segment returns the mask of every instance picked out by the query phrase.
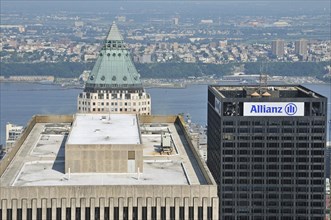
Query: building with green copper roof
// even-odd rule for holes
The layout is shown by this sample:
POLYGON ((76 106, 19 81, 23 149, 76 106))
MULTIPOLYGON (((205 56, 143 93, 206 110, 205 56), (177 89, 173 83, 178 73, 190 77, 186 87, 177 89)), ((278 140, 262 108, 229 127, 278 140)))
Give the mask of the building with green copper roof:
POLYGON ((146 93, 143 87, 140 79, 140 75, 137 71, 134 65, 129 52, 124 43, 123 37, 115 23, 113 23, 103 45, 96 62, 92 70, 86 83, 84 91, 78 96, 78 112, 115 112, 124 113, 133 112, 139 114, 150 114, 151 110, 151 102, 149 94, 146 93), (96 96, 98 98, 94 100, 96 96))

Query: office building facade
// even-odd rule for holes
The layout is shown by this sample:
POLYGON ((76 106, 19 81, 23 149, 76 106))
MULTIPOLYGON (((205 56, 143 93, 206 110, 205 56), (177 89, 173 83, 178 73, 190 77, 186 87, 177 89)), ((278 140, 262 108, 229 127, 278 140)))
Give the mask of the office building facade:
POLYGON ((292 220, 297 219, 317 219, 321 220, 325 218, 325 164, 324 153, 326 142, 326 131, 327 99, 320 95, 302 86, 293 86, 288 85, 263 88, 256 86, 208 86, 208 153, 207 164, 217 183, 220 201, 220 220, 240 219, 254 220, 263 219, 292 220))

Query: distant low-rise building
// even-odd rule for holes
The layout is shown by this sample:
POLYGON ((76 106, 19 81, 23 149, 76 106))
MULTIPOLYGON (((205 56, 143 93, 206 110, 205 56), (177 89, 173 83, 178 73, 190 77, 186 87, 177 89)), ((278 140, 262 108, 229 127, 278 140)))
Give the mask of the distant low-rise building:
POLYGON ((6 144, 5 151, 8 152, 12 146, 13 146, 16 141, 20 136, 22 133, 25 127, 9 123, 7 123, 6 126, 6 144))

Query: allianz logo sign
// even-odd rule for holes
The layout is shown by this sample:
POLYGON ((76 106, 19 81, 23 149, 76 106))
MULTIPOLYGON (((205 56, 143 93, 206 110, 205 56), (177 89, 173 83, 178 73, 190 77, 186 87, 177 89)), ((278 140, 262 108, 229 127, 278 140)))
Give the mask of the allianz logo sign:
POLYGON ((304 116, 304 103, 302 102, 266 102, 262 103, 250 102, 245 102, 244 105, 244 116, 304 116))
POLYGON ((294 103, 290 103, 285 106, 285 110, 284 110, 286 114, 290 115, 294 115, 297 111, 297 107, 294 103))
MULTIPOLYGON (((251 108, 250 113, 282 113, 283 111, 283 107, 272 107, 264 105, 252 105, 251 108)), ((285 106, 284 110, 286 114, 291 115, 295 114, 297 111, 297 106, 293 103, 289 103, 285 106)))

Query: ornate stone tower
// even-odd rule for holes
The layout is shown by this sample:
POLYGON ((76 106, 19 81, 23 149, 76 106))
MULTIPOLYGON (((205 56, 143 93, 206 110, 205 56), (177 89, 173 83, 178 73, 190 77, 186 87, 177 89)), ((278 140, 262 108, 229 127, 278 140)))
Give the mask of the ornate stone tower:
POLYGON ((78 95, 78 112, 83 113, 99 112, 126 113, 133 113, 145 115, 151 115, 151 100, 150 95, 146 93, 140 80, 140 76, 135 67, 131 59, 129 52, 125 46, 123 38, 118 29, 117 25, 113 23, 95 64, 86 83, 84 91, 78 95))

